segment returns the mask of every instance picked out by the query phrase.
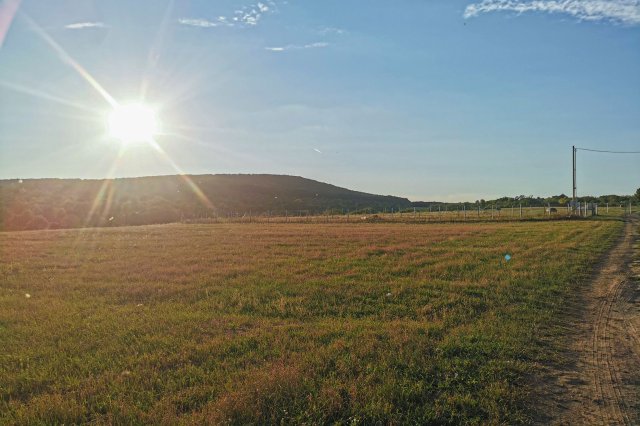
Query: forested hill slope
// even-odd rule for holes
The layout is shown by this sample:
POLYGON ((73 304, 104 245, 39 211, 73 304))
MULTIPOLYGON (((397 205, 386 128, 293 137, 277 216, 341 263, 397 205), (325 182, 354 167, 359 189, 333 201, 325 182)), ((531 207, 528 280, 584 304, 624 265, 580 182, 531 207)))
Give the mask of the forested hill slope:
POLYGON ((276 175, 197 175, 193 176, 161 176, 105 180, 49 179, 0 180, 0 230, 12 230, 101 226, 132 225, 175 222, 184 219, 235 214, 285 214, 315 214, 328 211, 359 210, 370 208, 375 210, 407 208, 412 205, 408 199, 390 196, 382 196, 353 191, 301 177, 276 175))

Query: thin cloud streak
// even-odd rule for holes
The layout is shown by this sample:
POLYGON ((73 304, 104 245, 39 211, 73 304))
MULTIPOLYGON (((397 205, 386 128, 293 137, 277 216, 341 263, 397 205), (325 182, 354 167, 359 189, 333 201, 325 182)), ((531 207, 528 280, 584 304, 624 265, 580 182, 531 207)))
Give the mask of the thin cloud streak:
POLYGON ((102 22, 81 22, 77 23, 67 24, 64 28, 74 30, 76 30, 94 28, 107 28, 106 24, 102 22))
POLYGON ((578 20, 591 21, 607 21, 629 25, 640 25, 640 0, 538 0, 534 1, 514 0, 483 0, 482 2, 471 4, 466 7, 464 14, 465 18, 476 17, 484 13, 497 12, 514 12, 518 14, 529 12, 558 13, 572 16, 578 20))
POLYGON ((317 33, 322 36, 337 35, 339 36, 347 34, 347 31, 341 28, 333 27, 321 27, 321 28, 317 30, 317 33))
POLYGON ((177 21, 182 25, 203 28, 210 28, 217 27, 223 25, 218 21, 211 21, 204 19, 181 18, 177 21))
POLYGON ((330 44, 326 42, 316 42, 312 43, 303 45, 298 45, 292 44, 284 46, 269 47, 265 47, 265 50, 276 52, 280 52, 292 50, 300 50, 309 49, 324 48, 329 46, 330 44))

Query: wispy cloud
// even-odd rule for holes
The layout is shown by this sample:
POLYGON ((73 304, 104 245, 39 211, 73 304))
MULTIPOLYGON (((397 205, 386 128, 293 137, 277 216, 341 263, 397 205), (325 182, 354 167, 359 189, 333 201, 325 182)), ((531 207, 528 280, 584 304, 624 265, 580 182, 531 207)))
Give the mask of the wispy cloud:
POLYGON ((79 23, 74 23, 66 25, 64 28, 74 30, 84 29, 95 28, 107 28, 106 24, 102 22, 77 22, 79 23))
POLYGON ((317 30, 318 34, 323 36, 336 35, 343 35, 347 34, 347 31, 341 28, 333 27, 322 27, 317 30))
POLYGON ((484 0, 467 6, 464 13, 465 18, 476 17, 483 13, 496 12, 513 12, 519 14, 530 12, 557 13, 569 15, 581 20, 590 21, 607 21, 631 25, 640 25, 640 0, 531 0, 527 1, 521 0, 484 0))
POLYGON ((212 21, 204 19, 194 18, 181 18, 177 21, 183 25, 204 28, 210 28, 217 27, 223 25, 220 21, 212 21))
POLYGON ((283 46, 270 47, 266 47, 265 50, 276 52, 280 52, 284 51, 295 50, 309 49, 322 48, 328 47, 330 44, 326 42, 314 42, 316 43, 305 44, 303 45, 291 44, 283 46))
POLYGON ((267 3, 259 2, 250 6, 246 6, 235 11, 232 20, 241 24, 249 26, 254 26, 258 24, 264 14, 273 13, 276 9, 276 4, 272 1, 265 2, 267 3))
POLYGON ((183 25, 202 28, 229 27, 252 27, 257 26, 265 15, 274 13, 278 10, 277 5, 274 1, 268 0, 255 3, 236 9, 230 14, 218 16, 214 19, 194 18, 182 18, 177 21, 183 25))

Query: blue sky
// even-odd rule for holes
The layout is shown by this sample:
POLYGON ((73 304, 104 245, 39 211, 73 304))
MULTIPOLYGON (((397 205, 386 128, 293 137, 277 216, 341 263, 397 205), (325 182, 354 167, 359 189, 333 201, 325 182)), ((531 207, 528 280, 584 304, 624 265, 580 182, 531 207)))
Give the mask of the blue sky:
MULTIPOLYGON (((5 19, 12 5, 20 6, 0 46, 0 178, 134 176, 185 173, 269 173, 299 175, 362 191, 403 196, 416 200, 471 200, 518 194, 548 195, 571 192, 571 146, 628 151, 640 151, 640 0, 574 0, 552 1, 500 0, 360 0, 286 1, 44 0, 0 0, 5 19), (155 139, 166 155, 147 145, 131 146, 119 157, 121 145, 105 135, 110 106, 67 60, 71 57, 118 102, 139 100, 144 86, 144 101, 158 108, 163 133, 155 139), (48 37, 66 52, 67 57, 44 40, 48 37)), ((579 194, 633 193, 640 184, 640 156, 579 152, 579 194)))

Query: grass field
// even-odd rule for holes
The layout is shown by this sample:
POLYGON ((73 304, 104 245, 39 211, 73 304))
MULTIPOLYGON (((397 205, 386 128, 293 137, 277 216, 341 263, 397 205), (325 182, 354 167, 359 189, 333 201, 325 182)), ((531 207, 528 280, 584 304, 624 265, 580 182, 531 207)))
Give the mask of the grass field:
POLYGON ((588 277, 594 263, 619 234, 620 220, 550 221, 463 224, 267 224, 170 225, 130 228, 0 233, 0 423, 40 424, 93 422, 100 423, 332 423, 351 424, 392 423, 526 423, 532 418, 540 363, 553 361, 559 344, 555 328, 564 314, 562 308, 573 289, 588 277))

